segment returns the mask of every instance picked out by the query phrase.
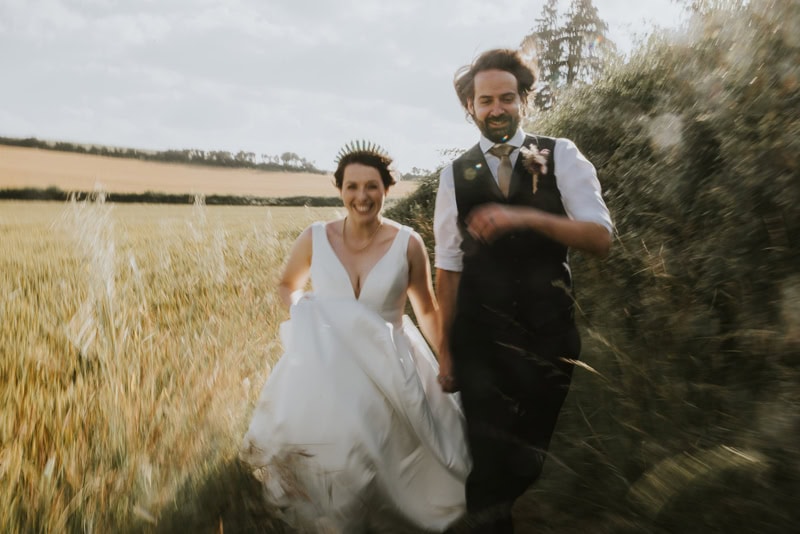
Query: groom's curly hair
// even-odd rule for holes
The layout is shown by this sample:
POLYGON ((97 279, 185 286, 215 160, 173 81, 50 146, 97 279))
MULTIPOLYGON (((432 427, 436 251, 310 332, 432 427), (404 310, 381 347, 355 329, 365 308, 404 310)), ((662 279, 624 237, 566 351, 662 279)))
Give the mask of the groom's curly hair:
POLYGON ((454 86, 459 99, 464 109, 468 109, 468 102, 473 101, 475 92, 474 79, 479 72, 489 70, 499 70, 509 72, 516 78, 518 85, 518 93, 523 103, 527 102, 527 96, 532 90, 537 78, 536 67, 528 65, 517 50, 509 49, 492 49, 481 54, 469 65, 463 66, 457 70, 454 79, 454 86))

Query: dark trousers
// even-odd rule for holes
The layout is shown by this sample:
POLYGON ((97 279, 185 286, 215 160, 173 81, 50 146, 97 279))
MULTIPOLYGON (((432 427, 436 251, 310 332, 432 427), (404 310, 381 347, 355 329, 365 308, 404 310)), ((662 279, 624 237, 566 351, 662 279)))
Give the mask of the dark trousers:
POLYGON ((571 313, 537 327, 525 326, 512 317, 483 310, 482 314, 456 313, 451 334, 451 346, 455 375, 461 390, 461 398, 467 423, 467 435, 473 466, 466 485, 467 510, 474 532, 499 533, 512 532, 511 509, 513 502, 539 477, 555 425, 570 384, 573 366, 562 359, 578 360, 580 349, 580 339, 571 313))

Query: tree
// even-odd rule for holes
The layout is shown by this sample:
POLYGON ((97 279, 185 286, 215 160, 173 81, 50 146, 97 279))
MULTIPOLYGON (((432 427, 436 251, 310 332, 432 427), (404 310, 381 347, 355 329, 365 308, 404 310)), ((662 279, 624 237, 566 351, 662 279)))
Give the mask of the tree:
POLYGON ((605 36, 609 26, 600 17, 598 11, 591 0, 572 0, 567 13, 563 17, 558 12, 559 0, 547 0, 532 32, 524 38, 520 46, 524 56, 535 56, 538 61, 540 72, 533 103, 538 109, 549 109, 554 104, 558 92, 565 87, 578 83, 590 83, 602 73, 605 66, 616 54, 615 45, 605 36))
POLYGON ((237 165, 244 166, 251 166, 255 164, 255 153, 246 151, 239 150, 235 156, 235 160, 237 165))
POLYGON ((300 160, 300 156, 295 153, 291 152, 283 152, 280 157, 283 162, 284 166, 297 166, 300 160))
POLYGON ((540 18, 536 19, 536 25, 533 32, 524 39, 521 46, 523 54, 527 57, 538 60, 539 74, 536 90, 534 96, 534 105, 540 109, 548 109, 554 100, 554 94, 562 77, 561 70, 563 66, 563 47, 562 30, 559 26, 558 0, 547 0, 540 18))
POLYGON ((608 28, 606 22, 601 19, 597 10, 591 0, 573 0, 568 15, 568 22, 564 30, 567 52, 567 68, 566 77, 568 86, 578 80, 589 83, 602 72, 607 58, 605 54, 610 51, 606 35, 608 28))

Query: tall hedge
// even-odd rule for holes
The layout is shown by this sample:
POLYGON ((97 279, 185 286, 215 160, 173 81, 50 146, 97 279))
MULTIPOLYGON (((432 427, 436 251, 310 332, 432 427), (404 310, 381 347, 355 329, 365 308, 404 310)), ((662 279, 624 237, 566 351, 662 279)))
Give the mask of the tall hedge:
MULTIPOLYGON (((574 140, 597 168, 617 230, 611 256, 600 261, 577 254, 571 255, 585 349, 544 475, 518 507, 517 518, 543 532, 790 532, 800 524, 800 512, 794 503, 800 485, 800 175, 800 0, 774 0, 722 7, 692 16, 682 32, 654 35, 631 59, 591 86, 573 91, 548 113, 530 118, 527 130, 574 140)), ((431 244, 430 220, 437 179, 431 176, 417 195, 394 207, 391 215, 416 225, 431 244)))

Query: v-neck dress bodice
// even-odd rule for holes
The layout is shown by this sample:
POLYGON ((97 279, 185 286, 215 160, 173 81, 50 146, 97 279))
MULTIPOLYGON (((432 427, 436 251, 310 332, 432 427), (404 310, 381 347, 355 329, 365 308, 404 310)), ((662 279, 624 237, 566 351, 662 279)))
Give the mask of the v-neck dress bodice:
POLYGON ((284 351, 263 388, 242 445, 241 456, 262 476, 267 500, 285 513, 284 519, 298 531, 375 532, 420 531, 443 531, 465 513, 465 482, 471 464, 464 435, 464 420, 457 395, 444 394, 437 383, 438 363, 415 324, 403 313, 409 280, 407 249, 412 230, 401 226, 391 245, 361 282, 361 291, 357 299, 349 276, 329 242, 323 222, 312 225, 311 291, 291 307, 291 319, 281 326, 281 341, 284 351))
POLYGON ((348 272, 335 252, 327 236, 325 223, 321 222, 312 225, 312 248, 311 279, 314 295, 321 298, 331 298, 354 299, 379 315, 386 321, 396 325, 400 325, 405 306, 409 272, 407 256, 407 251, 411 230, 408 226, 401 226, 388 249, 361 281, 361 289, 357 299, 348 272))

